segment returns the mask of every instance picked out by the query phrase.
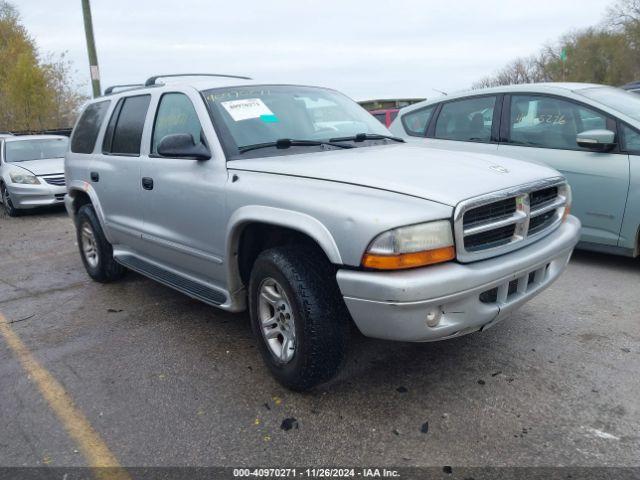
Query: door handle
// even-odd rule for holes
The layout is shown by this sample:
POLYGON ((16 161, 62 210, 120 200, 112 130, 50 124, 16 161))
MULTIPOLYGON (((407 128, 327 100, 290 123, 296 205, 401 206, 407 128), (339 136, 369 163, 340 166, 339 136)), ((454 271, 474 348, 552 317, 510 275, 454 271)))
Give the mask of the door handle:
POLYGON ((99 173, 97 172, 91 172, 90 175, 91 181, 95 182, 99 182, 99 173))
POLYGON ((152 178, 148 177, 142 177, 142 185, 143 189, 148 190, 152 190, 154 185, 154 182, 152 178))

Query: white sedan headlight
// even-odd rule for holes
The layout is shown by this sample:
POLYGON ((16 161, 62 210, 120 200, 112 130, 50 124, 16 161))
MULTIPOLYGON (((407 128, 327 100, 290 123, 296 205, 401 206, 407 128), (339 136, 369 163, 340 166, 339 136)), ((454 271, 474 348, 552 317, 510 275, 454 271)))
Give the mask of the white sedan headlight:
POLYGON ((27 184, 36 185, 41 183, 36 176, 30 173, 14 171, 9 173, 9 176, 12 182, 18 184, 27 184))
POLYGON ((385 270, 394 270, 418 267, 448 261, 455 258, 455 251, 451 223, 447 220, 443 220, 397 228, 383 233, 376 237, 369 246, 362 259, 362 267, 385 270))

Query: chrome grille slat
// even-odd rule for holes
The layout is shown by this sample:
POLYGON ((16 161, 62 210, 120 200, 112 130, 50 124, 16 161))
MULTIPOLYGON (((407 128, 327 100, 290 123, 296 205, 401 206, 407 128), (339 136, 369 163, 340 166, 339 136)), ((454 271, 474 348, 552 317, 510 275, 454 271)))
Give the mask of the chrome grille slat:
POLYGON ((54 174, 52 175, 44 175, 40 176, 40 178, 50 185, 59 186, 65 186, 66 184, 64 174, 54 174))
POLYGON ((549 233, 561 223, 569 190, 563 178, 555 178, 524 185, 461 202, 456 208, 454 215, 454 230, 458 261, 465 262, 479 260, 499 255, 523 247, 549 233))

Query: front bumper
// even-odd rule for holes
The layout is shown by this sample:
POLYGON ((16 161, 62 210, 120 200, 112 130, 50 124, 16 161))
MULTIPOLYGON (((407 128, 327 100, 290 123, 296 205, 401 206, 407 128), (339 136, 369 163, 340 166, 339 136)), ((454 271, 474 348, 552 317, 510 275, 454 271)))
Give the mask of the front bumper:
POLYGON ((347 306, 356 324, 364 335, 383 339, 420 342, 446 339, 485 329, 497 323, 551 284, 564 271, 580 235, 580 221, 570 215, 565 222, 552 233, 529 246, 501 256, 468 264, 449 263, 400 272, 371 272, 348 270, 338 270, 337 280, 347 306), (425 321, 430 312, 440 319, 436 326, 429 327, 425 321))
POLYGON ((64 203, 64 197, 66 193, 66 186, 56 186, 43 183, 38 185, 9 184, 7 187, 11 200, 15 208, 20 209, 36 208, 36 207, 56 205, 64 203))

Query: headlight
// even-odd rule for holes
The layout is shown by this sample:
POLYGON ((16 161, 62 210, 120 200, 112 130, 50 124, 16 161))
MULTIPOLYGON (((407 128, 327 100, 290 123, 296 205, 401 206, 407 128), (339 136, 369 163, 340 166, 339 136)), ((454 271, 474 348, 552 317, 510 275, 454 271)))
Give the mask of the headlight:
POLYGON ((10 172, 9 175, 12 182, 18 184, 33 184, 31 185, 41 184, 37 177, 33 175, 28 173, 14 172, 10 172))
POLYGON ((564 222, 569 215, 571 210, 572 200, 572 193, 571 188, 569 184, 566 183, 559 186, 558 191, 559 195, 564 196, 566 200, 565 199, 565 204, 564 209, 562 215, 562 221, 564 222))
POLYGON ((419 267, 451 260, 455 258, 455 252, 451 224, 448 220, 442 220, 394 229, 381 234, 372 241, 362 259, 362 267, 383 270, 395 270, 419 267))

